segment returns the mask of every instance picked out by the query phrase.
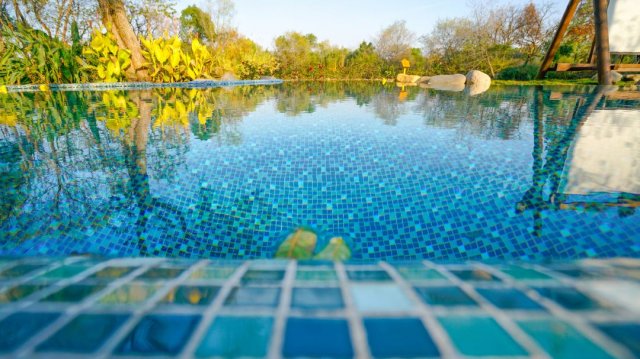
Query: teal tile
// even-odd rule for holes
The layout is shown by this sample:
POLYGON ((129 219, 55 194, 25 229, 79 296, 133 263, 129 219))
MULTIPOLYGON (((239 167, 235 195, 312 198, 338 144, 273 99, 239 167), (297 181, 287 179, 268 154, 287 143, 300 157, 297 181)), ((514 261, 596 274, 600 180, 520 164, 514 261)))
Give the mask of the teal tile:
POLYGON ((414 304, 396 284, 375 284, 354 284, 350 286, 351 293, 356 307, 359 311, 388 312, 395 312, 408 311, 414 309, 414 304))
POLYGON ((456 315, 437 318, 438 319, 452 340, 454 345, 462 355, 473 356, 514 356, 527 355, 527 353, 505 330, 501 328, 495 320, 489 317, 481 317, 465 315, 456 315))
POLYGON ((60 313, 48 313, 26 312, 16 312, 1 320, 0 321, 0 353, 11 352, 19 347, 32 337, 55 321, 60 315, 60 313))
POLYGON ((92 353, 98 350, 128 318, 129 314, 81 314, 68 323, 44 342, 37 347, 36 351, 53 352, 92 353))
POLYGON ((341 291, 339 288, 330 288, 326 287, 318 288, 313 288, 306 287, 302 288, 294 288, 292 291, 291 307, 296 309, 309 310, 334 310, 343 308, 344 304, 343 303, 341 291))
POLYGON ((427 281, 446 280, 446 277, 437 270, 421 267, 398 267, 397 270, 402 276, 404 278, 409 281, 427 281))
POLYGON ((91 279, 104 280, 110 281, 121 278, 125 276, 137 268, 138 267, 118 266, 113 266, 109 267, 106 267, 96 272, 87 278, 91 279))
POLYGON ((610 337, 628 348, 636 357, 640 358, 640 323, 626 322, 619 323, 607 323, 599 324, 597 327, 610 337))
POLYGON ((317 357, 326 358, 348 358, 353 357, 353 350, 347 321, 343 319, 294 318, 288 318, 285 331, 282 353, 285 358, 317 357))
POLYGON ((296 273, 296 282, 319 282, 334 283, 338 281, 338 277, 334 270, 298 270, 296 273))
POLYGON ((196 326, 200 320, 200 316, 192 315, 176 315, 148 314, 140 320, 136 326, 120 343, 114 352, 118 355, 125 355, 133 357, 150 356, 177 356, 187 342, 196 326))
POLYGON ((476 302, 458 287, 452 286, 435 286, 431 287, 416 287, 415 290, 426 303, 433 306, 443 306, 447 307, 460 306, 477 306, 476 302))
POLYGON ((43 274, 38 277, 38 279, 63 279, 72 277, 86 270, 92 266, 80 265, 67 265, 65 266, 59 267, 43 274))
POLYGON ((519 326, 541 346, 552 358, 563 359, 574 359, 591 358, 595 359, 602 358, 613 358, 608 353, 585 337, 570 325, 562 321, 550 318, 550 319, 523 320, 517 322, 519 326))
POLYGON ((390 281, 392 280, 388 273, 382 270, 348 270, 347 273, 349 280, 359 282, 371 282, 390 281))
POLYGON ((285 275, 285 271, 281 270, 248 270, 242 278, 242 284, 247 285, 264 285, 266 284, 277 285, 281 283, 285 275))
POLYGON ((0 279, 8 279, 13 278, 20 277, 33 272, 44 267, 44 264, 18 264, 18 265, 11 267, 0 272, 0 279))
POLYGON ((187 268, 178 268, 170 267, 172 268, 164 267, 155 267, 148 270, 135 279, 152 280, 165 280, 172 279, 180 275, 187 268))
POLYGON ((464 281, 473 281, 490 282, 495 282, 501 280, 487 270, 481 269, 475 268, 477 269, 452 270, 450 271, 456 276, 464 281))
POLYGON ((518 281, 531 280, 553 280, 553 278, 546 274, 533 269, 520 267, 516 266, 505 268, 500 271, 504 273, 518 281))
POLYGON ((273 325, 273 319, 270 317, 240 317, 225 316, 216 318, 213 323, 204 336, 196 351, 196 357, 208 357, 212 356, 225 357, 265 357, 267 353, 273 325))
POLYGON ((63 288, 56 292, 51 294, 42 300, 44 301, 51 302, 77 302, 81 301, 105 288, 105 285, 92 285, 74 284, 63 288))
POLYGON ((99 299, 100 304, 112 305, 133 304, 139 304, 144 302, 154 295, 161 286, 161 284, 153 284, 138 282, 133 282, 131 283, 125 284, 106 294, 106 295, 99 299))
POLYGON ((219 291, 220 287, 208 286, 203 286, 183 285, 172 289, 163 299, 162 303, 168 304, 169 303, 183 305, 207 305, 211 303, 219 291))
POLYGON ((245 307, 252 307, 275 308, 279 304, 280 288, 247 287, 238 287, 233 289, 225 300, 225 306, 230 307, 244 308, 245 307))
POLYGON ((36 292, 48 286, 44 284, 25 284, 23 285, 19 285, 8 289, 1 293, 0 294, 0 303, 9 303, 17 301, 27 297, 36 292))
POLYGON ((608 309, 608 305, 592 298, 572 287, 537 287, 536 290, 539 294, 549 299, 554 301, 563 307, 570 310, 587 310, 608 309))
POLYGON ((201 280, 222 280, 227 279, 236 271, 236 267, 207 267, 198 269, 191 273, 188 279, 201 280))

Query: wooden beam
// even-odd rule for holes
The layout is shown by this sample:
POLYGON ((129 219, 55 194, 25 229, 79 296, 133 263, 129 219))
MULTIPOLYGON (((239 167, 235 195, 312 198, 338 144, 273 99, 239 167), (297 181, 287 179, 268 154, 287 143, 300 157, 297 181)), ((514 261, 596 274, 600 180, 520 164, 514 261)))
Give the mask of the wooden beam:
POLYGON ((611 85, 611 62, 609 46, 608 16, 607 11, 608 0, 594 0, 594 6, 595 27, 596 39, 597 68, 598 72, 598 81, 600 85, 611 85))
POLYGON ((581 0, 570 0, 570 1, 564 13, 559 26, 540 68, 537 79, 544 79, 546 73, 549 69, 554 58, 561 44, 563 38, 575 14, 581 0))
MULTIPOLYGON (((586 64, 558 63, 549 69, 550 70, 559 72, 572 71, 595 71, 598 69, 596 64, 592 64, 590 63, 586 64)), ((610 70, 614 70, 618 72, 640 72, 640 64, 609 64, 610 70)))

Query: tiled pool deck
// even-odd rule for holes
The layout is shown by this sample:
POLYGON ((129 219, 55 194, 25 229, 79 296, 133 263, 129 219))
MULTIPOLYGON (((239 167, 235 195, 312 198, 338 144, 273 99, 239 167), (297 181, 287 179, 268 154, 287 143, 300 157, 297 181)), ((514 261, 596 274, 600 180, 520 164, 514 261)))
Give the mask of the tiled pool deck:
POLYGON ((632 358, 640 355, 640 261, 624 259, 540 265, 536 264, 489 265, 481 263, 445 264, 426 262, 376 264, 278 261, 217 262, 205 261, 179 261, 159 258, 105 259, 70 257, 65 259, 27 258, 1 261, 0 267, 0 355, 7 357, 135 357, 139 356, 222 357, 475 357, 632 358))

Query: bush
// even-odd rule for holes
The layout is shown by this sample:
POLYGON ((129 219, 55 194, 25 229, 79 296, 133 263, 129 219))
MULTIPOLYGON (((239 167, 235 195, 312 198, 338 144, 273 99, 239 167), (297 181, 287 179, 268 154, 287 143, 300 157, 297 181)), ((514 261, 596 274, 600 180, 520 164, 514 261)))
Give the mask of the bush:
POLYGON ((503 70, 499 72, 496 76, 498 80, 510 80, 527 81, 535 79, 536 76, 539 70, 539 66, 535 65, 523 65, 525 66, 510 67, 503 70))

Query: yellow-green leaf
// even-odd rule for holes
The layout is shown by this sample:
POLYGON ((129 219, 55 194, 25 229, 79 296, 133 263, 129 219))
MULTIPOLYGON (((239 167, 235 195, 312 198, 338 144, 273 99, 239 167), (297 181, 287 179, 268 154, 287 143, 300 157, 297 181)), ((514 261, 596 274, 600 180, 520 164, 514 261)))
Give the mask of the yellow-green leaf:
POLYGON ((338 261, 345 261, 351 258, 351 251, 346 243, 343 238, 339 237, 333 237, 330 241, 328 245, 319 253, 313 259, 327 260, 338 261))
POLYGON ((313 255, 317 241, 317 235, 313 232, 307 229, 302 228, 298 228, 290 235, 287 238, 279 247, 274 257, 279 258, 306 259, 310 259, 313 255))

